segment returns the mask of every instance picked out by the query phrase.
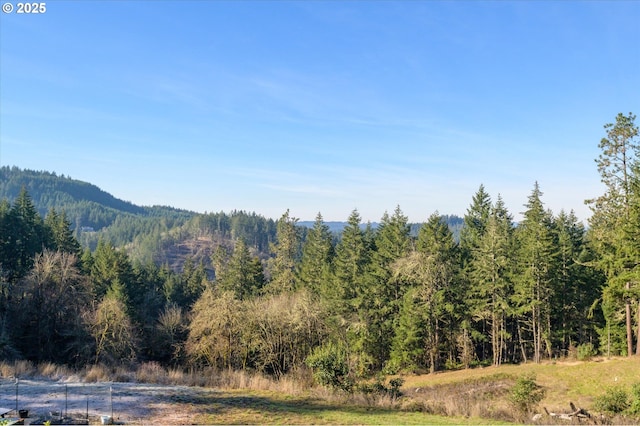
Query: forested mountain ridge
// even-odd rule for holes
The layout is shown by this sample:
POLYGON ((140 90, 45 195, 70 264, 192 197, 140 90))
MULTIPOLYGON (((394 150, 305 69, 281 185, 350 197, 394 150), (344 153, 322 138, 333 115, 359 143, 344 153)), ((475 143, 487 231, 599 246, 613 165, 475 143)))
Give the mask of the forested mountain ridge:
POLYGON ((0 170, 0 199, 7 199, 10 203, 15 200, 23 187, 28 191, 38 212, 43 216, 53 207, 58 211, 65 211, 68 218, 74 228, 91 228, 95 230, 100 230, 113 224, 119 216, 128 215, 142 217, 180 217, 186 219, 192 217, 195 213, 170 207, 161 206, 141 207, 130 202, 119 199, 90 183, 74 179, 63 174, 59 175, 54 172, 29 170, 16 167, 2 166, 0 170))
MULTIPOLYGON (((269 245, 275 238, 275 221, 254 213, 239 211, 200 214, 172 207, 162 206, 143 207, 120 199, 92 184, 53 172, 32 170, 3 166, 0 170, 0 200, 5 199, 11 203, 18 197, 22 187, 27 190, 38 213, 43 217, 52 209, 64 213, 81 244, 93 250, 101 237, 118 247, 125 247, 135 260, 169 265, 172 270, 180 271, 187 257, 204 264, 207 270, 212 271, 211 254, 220 245, 231 247, 233 241, 241 238, 263 259, 268 255, 269 245)), ((462 218, 455 216, 443 216, 457 241, 463 224, 462 218)), ((334 221, 326 223, 337 240, 348 222, 334 221)), ((314 221, 301 221, 297 223, 303 234, 314 225, 314 221)), ((411 234, 416 236, 421 224, 411 224, 411 234)), ((375 230, 380 223, 361 224, 363 230, 369 225, 375 230)))
POLYGON ((275 235, 275 221, 256 214, 239 211, 200 214, 167 206, 140 206, 121 200, 92 184, 48 171, 39 171, 3 166, 0 170, 0 199, 12 203, 18 198, 22 189, 26 189, 38 213, 44 217, 53 209, 59 213, 64 213, 81 245, 95 251, 100 238, 118 247, 123 247, 134 260, 144 263, 152 262, 159 265, 166 264, 174 271, 181 271, 187 258, 197 263, 204 263, 206 269, 212 272, 211 255, 218 246, 232 247, 232 241, 241 238, 264 258, 275 235))

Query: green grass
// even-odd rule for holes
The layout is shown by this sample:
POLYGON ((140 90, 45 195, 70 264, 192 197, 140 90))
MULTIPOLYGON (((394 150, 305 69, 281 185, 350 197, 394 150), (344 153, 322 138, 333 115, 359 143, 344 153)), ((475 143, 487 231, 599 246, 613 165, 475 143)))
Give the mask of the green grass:
POLYGON ((197 424, 344 424, 377 425, 422 424, 444 425, 453 424, 495 424, 495 421, 473 418, 435 416, 417 412, 409 412, 391 408, 366 407, 340 403, 333 403, 306 396, 295 397, 274 392, 258 391, 226 391, 211 394, 207 401, 202 401, 201 414, 194 419, 197 424))

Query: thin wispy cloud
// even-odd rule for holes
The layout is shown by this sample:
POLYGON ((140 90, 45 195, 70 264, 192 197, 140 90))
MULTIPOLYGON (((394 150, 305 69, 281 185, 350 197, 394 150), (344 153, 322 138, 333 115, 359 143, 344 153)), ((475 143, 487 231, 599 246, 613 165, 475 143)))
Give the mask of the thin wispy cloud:
POLYGON ((432 211, 463 214, 481 182, 494 197, 500 192, 513 213, 519 212, 535 181, 539 181, 549 209, 575 209, 582 220, 590 215, 582 201, 601 190, 594 163, 604 126, 619 112, 640 111, 640 58, 632 55, 640 30, 633 18, 640 13, 640 2, 336 2, 185 2, 153 1, 153 19, 141 19, 149 14, 146 2, 57 2, 38 21, 2 14, 0 47, 0 149, 2 163, 77 176, 100 184, 120 198, 204 211, 238 208, 278 216, 287 208, 303 219, 311 219, 321 210, 328 220, 344 220, 354 207, 372 221, 399 204, 412 220, 421 220, 432 211), (625 67, 611 67, 625 56, 625 67))

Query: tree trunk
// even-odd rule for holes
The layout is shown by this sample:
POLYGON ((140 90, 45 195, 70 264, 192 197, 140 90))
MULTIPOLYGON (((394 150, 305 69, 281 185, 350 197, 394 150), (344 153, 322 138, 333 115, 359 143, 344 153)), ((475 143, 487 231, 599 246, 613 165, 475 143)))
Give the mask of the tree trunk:
POLYGON ((533 356, 533 362, 537 364, 540 363, 540 331, 539 317, 538 315, 537 306, 533 306, 532 311, 532 331, 534 351, 533 356))
MULTIPOLYGON (((629 357, 633 355, 633 339, 632 324, 631 309, 631 305, 629 299, 625 303, 626 324, 627 340, 627 348, 629 357)), ((626 289, 629 290, 630 288, 630 284, 628 281, 626 284, 626 289)))
POLYGON ((527 361, 527 356, 525 348, 521 330, 520 321, 516 319, 516 324, 518 336, 518 338, 523 359, 523 362, 526 363, 527 361))
POLYGON ((640 356, 640 300, 638 303, 638 311, 637 309, 638 317, 638 321, 636 341, 636 356, 640 356))

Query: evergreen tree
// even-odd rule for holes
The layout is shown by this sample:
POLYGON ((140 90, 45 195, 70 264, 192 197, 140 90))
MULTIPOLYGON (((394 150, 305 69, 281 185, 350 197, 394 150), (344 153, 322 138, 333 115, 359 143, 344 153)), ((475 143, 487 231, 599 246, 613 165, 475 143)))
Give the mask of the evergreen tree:
POLYGON ((69 253, 80 254, 81 250, 80 244, 74 236, 71 228, 71 224, 67 218, 66 214, 63 210, 60 214, 52 207, 45 218, 44 224, 52 238, 51 245, 54 249, 69 253))
POLYGON ((4 266, 10 253, 11 242, 10 237, 11 228, 10 217, 11 204, 5 198, 0 201, 0 266, 4 270, 8 267, 4 266))
POLYGON ((361 373, 367 372, 373 361, 369 358, 363 345, 367 338, 368 328, 358 315, 356 298, 367 281, 368 266, 371 258, 370 246, 361 227, 361 219, 357 210, 353 210, 342 233, 341 239, 336 246, 336 254, 333 265, 333 283, 325 293, 330 312, 333 314, 332 318, 336 325, 335 329, 338 334, 334 339, 345 343, 352 355, 352 361, 361 373))
POLYGON ((14 281, 19 278, 25 276, 31 268, 36 254, 42 251, 46 246, 46 236, 43 221, 35 208, 31 198, 24 186, 16 199, 8 215, 8 233, 3 238, 7 247, 3 264, 9 276, 9 280, 14 281))
POLYGON ((95 300, 100 300, 107 292, 113 281, 117 278, 117 274, 115 266, 117 261, 116 258, 115 249, 112 245, 101 239, 98 243, 97 247, 91 258, 91 269, 90 273, 93 289, 93 295, 95 300))
POLYGON ((319 212, 315 220, 313 228, 307 234, 302 250, 302 257, 297 274, 300 284, 317 294, 326 292, 327 288, 330 284, 331 264, 334 256, 333 237, 328 226, 324 223, 322 215, 319 212))
POLYGON ((479 188, 472 198, 472 203, 467 210, 467 212, 463 219, 465 224, 460 233, 460 246, 467 256, 471 253, 468 253, 478 246, 480 238, 483 236, 492 210, 491 199, 485 189, 483 184, 479 188))
POLYGON ((412 288, 406 293, 400 314, 400 319, 393 342, 391 363, 393 366, 412 367, 413 363, 422 362, 421 367, 426 367, 433 373, 441 368, 444 353, 455 350, 456 342, 456 311, 459 306, 457 277, 459 261, 458 248, 449 229, 437 213, 430 216, 428 221, 421 227, 416 245, 416 250, 401 258, 393 266, 394 279, 405 283, 406 288, 412 288), (417 342, 421 343, 422 353, 417 348, 417 342), (414 317, 417 311, 419 316, 414 317))
POLYGON ((224 272, 217 277, 217 281, 218 289, 222 292, 230 292, 236 299, 246 299, 257 295, 264 285, 264 276, 260 260, 256 257, 251 256, 249 248, 241 238, 237 242, 232 255, 224 269, 224 272))
MULTIPOLYGON (((539 363, 545 350, 548 356, 552 355, 551 334, 551 305, 554 295, 554 288, 553 273, 555 265, 556 249, 552 232, 551 216, 544 208, 541 198, 542 194, 537 181, 526 205, 527 209, 524 213, 524 218, 517 229, 516 235, 519 248, 518 253, 518 278, 515 283, 515 293, 514 298, 520 323, 522 333, 527 332, 533 344, 533 361, 539 363)), ((523 346, 523 356, 526 361, 526 353, 523 346)), ((522 346, 525 340, 521 339, 522 346)))
POLYGON ((137 285, 137 280, 127 254, 121 250, 116 250, 113 245, 101 239, 92 258, 92 263, 90 275, 91 279, 93 297, 95 301, 101 301, 106 294, 111 292, 113 297, 118 298, 127 309, 127 314, 133 317, 136 310, 135 302, 141 299, 143 290, 137 285))
MULTIPOLYGON (((460 352, 468 352, 470 344, 468 329, 468 320, 466 302, 466 286, 460 275, 461 254, 460 249, 443 217, 436 212, 430 216, 427 222, 420 231, 418 235, 417 247, 418 251, 430 257, 436 266, 437 273, 430 277, 430 286, 441 289, 442 300, 438 309, 442 309, 443 314, 440 319, 441 325, 445 326, 441 333, 447 338, 442 340, 442 346, 450 363, 456 363, 458 349, 464 349, 460 352)), ((440 360, 432 357, 431 361, 434 368, 439 368, 440 360)), ((468 364, 469 358, 462 359, 464 365, 468 364)), ((433 300, 439 302, 438 297, 433 300)))
MULTIPOLYGON (((5 199, 0 201, 0 334, 5 330, 5 323, 6 309, 8 305, 7 300, 10 293, 10 271, 7 263, 11 255, 11 245, 10 232, 12 232, 9 214, 11 207, 8 201, 5 199)), ((3 352, 0 347, 0 357, 3 352)), ((8 343, 6 346, 9 347, 8 343)))
POLYGON ((182 280, 184 284, 184 290, 183 295, 184 299, 181 304, 183 306, 189 307, 197 300, 207 286, 208 282, 206 271, 203 263, 201 261, 196 267, 194 260, 189 256, 183 266, 182 280))
POLYGON ((472 281, 469 292, 470 306, 473 317, 485 322, 488 326, 493 360, 493 365, 500 365, 505 357, 506 342, 509 337, 507 329, 507 318, 511 310, 510 301, 513 290, 512 280, 513 270, 513 228, 512 219, 499 195, 497 200, 491 211, 484 229, 477 242, 473 246, 471 253, 470 274, 472 281))
POLYGON ((265 287, 266 293, 276 294, 295 290, 297 286, 295 271, 299 256, 300 246, 300 234, 297 225, 298 219, 290 217, 288 209, 279 220, 277 224, 276 242, 271 245, 271 251, 273 256, 269 261, 269 270, 270 278, 268 283, 265 287))
MULTIPOLYGON (((394 374, 400 370, 411 371, 419 369, 429 365, 429 361, 425 352, 425 346, 428 336, 430 318, 425 311, 419 287, 411 287, 404 295, 400 309, 398 323, 396 327, 390 353, 390 360, 386 370, 394 374)), ((395 265, 396 268, 401 267, 404 262, 409 262, 413 257, 420 262, 420 256, 416 253, 412 253, 395 265)), ((396 270, 402 274, 401 270, 396 270)))
POLYGON ((355 301, 357 313, 361 326, 358 345, 373 363, 372 367, 379 370, 388 359, 402 298, 406 289, 402 280, 392 279, 391 265, 410 251, 409 227, 408 219, 397 206, 392 217, 385 213, 378 228, 374 242, 376 250, 372 252, 372 261, 365 276, 365 280, 356 287, 357 291, 355 301))
POLYGON ((141 264, 136 262, 133 267, 133 274, 135 278, 135 291, 131 292, 133 299, 129 302, 134 309, 131 315, 132 322, 137 324, 140 341, 140 346, 136 349, 140 355, 147 359, 167 362, 175 361, 167 356, 172 355, 177 351, 178 342, 175 341, 175 333, 168 332, 164 333, 165 328, 161 328, 159 323, 163 314, 167 315, 166 321, 176 313, 170 309, 174 306, 181 314, 182 310, 174 305, 166 304, 163 292, 163 287, 167 274, 174 274, 166 268, 159 267, 152 263, 141 264), (170 346, 166 348, 166 342, 157 338, 161 334, 171 340, 170 346))
POLYGON ((335 283, 329 296, 332 301, 339 306, 338 312, 345 313, 352 311, 352 301, 356 296, 357 288, 361 283, 370 259, 370 251, 364 233, 360 227, 361 223, 361 219, 357 210, 353 210, 349 217, 347 224, 343 230, 341 238, 336 247, 336 255, 334 259, 334 277, 335 283))
POLYGON ((606 317, 608 330, 618 327, 615 313, 624 309, 626 322, 626 331, 627 355, 633 355, 632 311, 631 304, 634 299, 638 304, 640 289, 639 254, 634 248, 634 229, 638 229, 638 222, 633 220, 634 200, 637 196, 637 191, 633 185, 634 171, 638 165, 640 150, 637 139, 639 131, 635 121, 636 116, 631 113, 625 115, 621 113, 616 116, 616 123, 605 124, 606 136, 600 142, 599 146, 602 151, 596 162, 602 181, 607 187, 605 194, 593 200, 588 200, 594 213, 590 219, 590 240, 599 257, 596 264, 607 276, 607 286, 603 292, 603 309, 609 313, 606 317))
MULTIPOLYGON (((476 286, 480 286, 473 274, 473 264, 477 260, 473 258, 478 254, 479 250, 480 240, 484 235, 489 219, 492 208, 491 198, 485 189, 484 185, 481 184, 478 190, 473 196, 472 201, 463 219, 463 226, 460 232, 460 242, 462 274, 466 290, 464 288, 465 293, 469 293, 470 297, 466 302, 471 302, 476 298, 472 293, 476 286)), ((465 328, 477 327, 467 331, 477 343, 476 351, 482 360, 489 357, 489 350, 486 345, 487 337, 486 335, 487 325, 485 317, 471 317, 474 307, 468 305, 468 308, 462 310, 467 313, 467 318, 463 318, 463 325, 465 328)))

